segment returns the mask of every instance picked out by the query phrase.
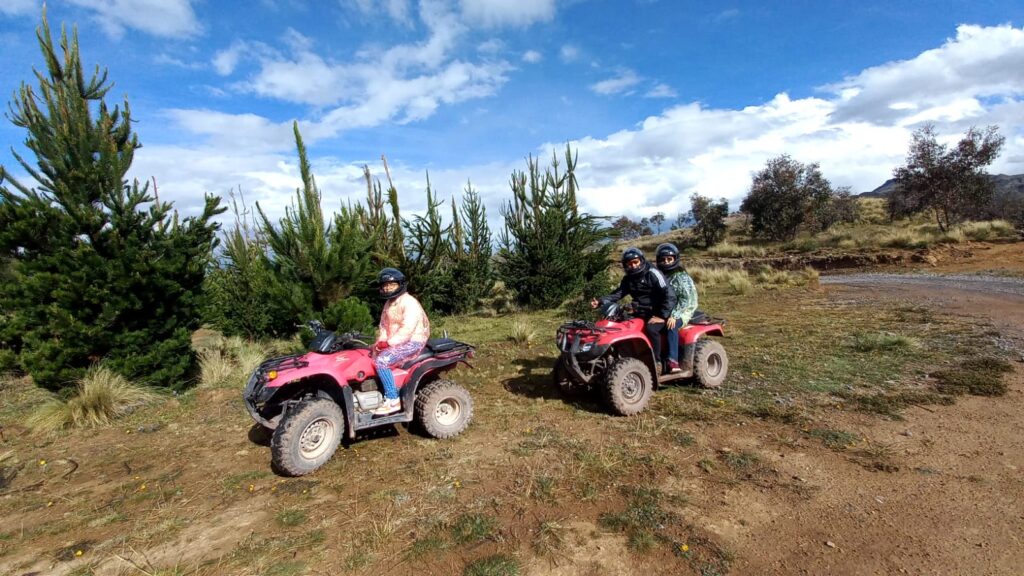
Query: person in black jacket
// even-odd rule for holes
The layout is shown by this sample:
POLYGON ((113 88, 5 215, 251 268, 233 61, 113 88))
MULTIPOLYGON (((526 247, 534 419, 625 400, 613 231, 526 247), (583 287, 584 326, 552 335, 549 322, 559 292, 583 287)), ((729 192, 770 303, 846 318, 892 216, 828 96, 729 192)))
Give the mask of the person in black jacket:
POLYGON ((638 248, 632 247, 624 250, 621 261, 625 274, 616 290, 610 294, 591 300, 592 308, 619 300, 627 295, 631 296, 635 314, 645 320, 645 332, 651 343, 657 366, 662 367, 661 334, 665 328, 666 319, 670 317, 676 305, 676 294, 661 271, 651 266, 638 248))

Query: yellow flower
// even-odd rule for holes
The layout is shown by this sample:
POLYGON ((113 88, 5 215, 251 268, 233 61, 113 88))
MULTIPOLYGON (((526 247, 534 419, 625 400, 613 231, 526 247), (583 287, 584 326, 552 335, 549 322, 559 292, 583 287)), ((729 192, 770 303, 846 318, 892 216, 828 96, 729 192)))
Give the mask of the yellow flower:
POLYGON ((680 547, 680 551, 685 553, 689 551, 689 548, 687 544, 682 544, 680 547))
POLYGON ((255 486, 251 484, 250 484, 248 488, 249 493, 250 492, 253 492, 255 488, 255 486))
POLYGON ((146 484, 144 483, 140 485, 138 489, 140 490, 138 491, 144 491, 146 488, 146 484))
POLYGON ((52 501, 48 501, 46 505, 48 507, 54 506, 52 501))
POLYGON ((455 480, 454 485, 455 488, 461 488, 461 481, 459 480, 455 480))
POLYGON ((42 459, 39 460, 39 465, 42 466, 46 465, 46 460, 42 459))
POLYGON ((83 555, 83 551, 81 550, 76 550, 75 552, 75 556, 78 557, 82 556, 83 555))

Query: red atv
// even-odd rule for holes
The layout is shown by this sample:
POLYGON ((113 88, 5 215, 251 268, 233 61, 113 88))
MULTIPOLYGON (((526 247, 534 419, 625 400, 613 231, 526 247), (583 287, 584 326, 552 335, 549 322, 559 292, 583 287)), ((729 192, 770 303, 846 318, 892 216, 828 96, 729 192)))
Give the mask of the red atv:
MULTIPOLYGON (((568 395, 584 390, 599 389, 609 409, 620 415, 637 414, 645 408, 654 389, 660 385, 675 380, 694 379, 704 387, 717 388, 724 382, 728 369, 728 358, 723 345, 707 336, 723 336, 723 320, 710 317, 701 311, 696 312, 688 324, 679 330, 681 364, 685 370, 674 374, 663 373, 656 364, 651 345, 644 332, 644 319, 632 317, 630 308, 611 303, 601 307, 602 319, 595 323, 579 320, 563 324, 556 333, 556 344, 561 352, 552 374, 556 385, 568 395)), ((664 334, 661 349, 667 351, 664 334)))
POLYGON ((447 372, 474 356, 474 346, 446 338, 431 339, 417 358, 393 368, 395 383, 398 388, 403 409, 391 415, 376 416, 371 412, 383 402, 382 387, 377 380, 371 349, 362 335, 351 333, 338 334, 324 329, 318 322, 310 322, 315 335, 308 353, 273 358, 263 362, 250 378, 243 392, 246 407, 256 422, 273 432, 271 443, 272 463, 280 473, 297 476, 313 472, 329 460, 341 442, 343 429, 349 439, 354 439, 357 431, 375 427, 415 421, 426 434, 435 438, 449 438, 458 435, 468 426, 473 414, 473 404, 469 391, 442 376, 447 372))

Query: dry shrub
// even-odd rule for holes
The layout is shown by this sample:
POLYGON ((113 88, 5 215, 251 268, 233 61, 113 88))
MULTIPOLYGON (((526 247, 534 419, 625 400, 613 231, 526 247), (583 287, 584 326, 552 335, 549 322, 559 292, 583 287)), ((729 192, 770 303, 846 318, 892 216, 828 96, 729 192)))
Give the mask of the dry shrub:
POLYGON ((38 432, 54 432, 68 428, 82 428, 105 425, 143 405, 158 398, 158 394, 148 388, 131 383, 121 376, 103 367, 97 367, 90 370, 78 384, 75 393, 65 400, 55 396, 32 412, 27 419, 28 426, 38 432))
POLYGON ((747 294, 753 289, 753 285, 745 273, 737 272, 729 278, 728 283, 733 293, 741 295, 747 294))
POLYGON ((983 222, 968 222, 960 225, 956 228, 967 238, 975 241, 984 241, 1014 239, 1017 236, 1013 226, 1010 222, 1003 220, 994 220, 983 222))
POLYGON ((536 332, 530 324, 521 318, 514 319, 510 328, 509 339, 519 345, 528 345, 532 343, 536 336, 536 332))
POLYGON ((707 250, 707 254, 716 257, 736 257, 740 258, 751 257, 763 257, 766 253, 766 249, 762 247, 756 246, 739 245, 728 242, 723 242, 711 247, 707 250))

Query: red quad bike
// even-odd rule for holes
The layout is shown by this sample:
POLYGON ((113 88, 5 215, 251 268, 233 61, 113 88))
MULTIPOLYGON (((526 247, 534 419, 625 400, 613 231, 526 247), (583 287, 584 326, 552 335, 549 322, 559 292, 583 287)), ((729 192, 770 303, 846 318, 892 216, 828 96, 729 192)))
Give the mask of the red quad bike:
MULTIPOLYGON (((707 336, 723 336, 724 321, 697 311, 688 324, 679 329, 681 365, 685 368, 688 359, 692 368, 675 374, 659 374, 651 345, 644 332, 644 319, 631 317, 631 309, 612 303, 600 308, 603 318, 596 322, 577 320, 562 325, 556 332, 556 343, 561 353, 552 372, 555 384, 567 395, 586 390, 600 390, 607 406, 617 415, 631 415, 641 412, 646 406, 654 389, 670 381, 693 379, 706 388, 718 388, 725 380, 728 369, 728 358, 723 345, 707 336)), ((664 334, 661 349, 667 351, 664 334)))
POLYGON ((248 380, 243 396, 248 411, 255 421, 273 432, 271 442, 272 464, 282 474, 297 476, 311 473, 327 462, 338 448, 344 434, 353 440, 359 430, 415 421, 426 434, 435 438, 451 438, 465 430, 473 416, 473 400, 465 388, 444 378, 445 373, 474 356, 474 347, 448 338, 430 339, 418 357, 392 369, 403 409, 391 415, 376 416, 371 412, 383 402, 382 387, 377 381, 371 348, 360 334, 347 333, 339 335, 326 329, 318 322, 310 322, 315 335, 307 353, 273 358, 262 363, 248 380))

